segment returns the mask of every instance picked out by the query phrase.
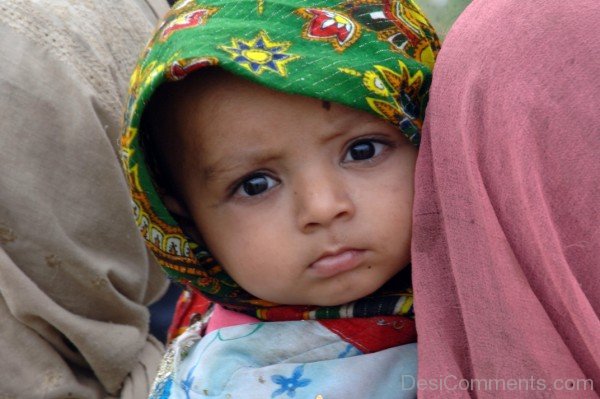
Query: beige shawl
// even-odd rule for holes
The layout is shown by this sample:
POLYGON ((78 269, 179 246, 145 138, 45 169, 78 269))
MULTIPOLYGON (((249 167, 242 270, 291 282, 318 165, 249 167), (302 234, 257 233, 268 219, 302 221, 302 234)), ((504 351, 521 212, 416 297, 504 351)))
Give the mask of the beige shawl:
POLYGON ((148 334, 148 313, 146 305, 162 293, 166 281, 149 257, 132 220, 127 188, 118 164, 116 146, 125 88, 136 57, 148 37, 157 15, 167 11, 166 3, 149 4, 143 0, 1 0, 0 9, 0 213, 0 398, 57 398, 72 397, 90 399, 109 397, 141 398, 146 396, 162 351, 161 345, 148 334))

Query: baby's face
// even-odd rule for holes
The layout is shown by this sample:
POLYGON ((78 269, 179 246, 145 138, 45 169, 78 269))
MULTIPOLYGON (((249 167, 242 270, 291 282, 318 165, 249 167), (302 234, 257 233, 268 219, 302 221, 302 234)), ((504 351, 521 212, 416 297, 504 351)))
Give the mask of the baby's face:
POLYGON ((311 98, 280 93, 229 75, 206 83, 204 94, 182 105, 179 115, 187 115, 182 124, 180 154, 170 154, 171 159, 177 158, 173 172, 180 189, 185 209, 212 253, 240 286, 257 297, 280 304, 337 305, 352 301, 372 293, 409 263, 414 169, 417 151, 394 127, 372 115, 337 104, 330 104, 311 98))

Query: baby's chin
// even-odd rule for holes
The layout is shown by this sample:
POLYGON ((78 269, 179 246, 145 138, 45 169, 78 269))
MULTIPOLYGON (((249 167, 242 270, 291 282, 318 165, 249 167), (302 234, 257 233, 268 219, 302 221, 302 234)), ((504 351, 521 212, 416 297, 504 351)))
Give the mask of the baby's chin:
POLYGON ((351 303, 368 296, 377 291, 380 287, 375 287, 374 289, 368 290, 358 291, 350 289, 338 294, 326 295, 321 295, 313 297, 308 297, 301 300, 291 301, 295 303, 287 303, 287 305, 302 305, 328 307, 339 306, 351 303))
POLYGON ((289 297, 285 299, 279 298, 274 297, 269 299, 263 298, 266 301, 285 306, 312 306, 329 307, 338 306, 350 303, 355 301, 364 297, 364 295, 359 296, 357 295, 347 295, 343 297, 335 296, 327 297, 321 296, 317 298, 306 297, 302 298, 290 299, 289 297))
POLYGON ((359 295, 353 295, 342 299, 340 298, 323 298, 312 303, 312 305, 317 306, 330 307, 343 305, 351 303, 363 298, 371 294, 372 293, 367 294, 358 296, 359 295))

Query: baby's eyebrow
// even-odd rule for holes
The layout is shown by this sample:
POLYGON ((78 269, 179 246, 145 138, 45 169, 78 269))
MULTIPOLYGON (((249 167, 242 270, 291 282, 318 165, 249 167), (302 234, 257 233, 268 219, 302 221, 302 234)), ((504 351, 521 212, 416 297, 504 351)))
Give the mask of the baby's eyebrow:
POLYGON ((216 180, 221 176, 225 175, 229 172, 236 169, 235 165, 227 167, 228 166, 220 166, 216 164, 206 166, 202 169, 202 173, 204 180, 208 182, 216 180))

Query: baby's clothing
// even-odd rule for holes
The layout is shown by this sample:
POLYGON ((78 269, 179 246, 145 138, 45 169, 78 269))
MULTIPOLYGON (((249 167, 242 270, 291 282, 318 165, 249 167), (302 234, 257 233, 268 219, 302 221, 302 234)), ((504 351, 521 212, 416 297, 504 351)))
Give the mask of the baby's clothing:
POLYGON ((223 328, 247 324, 257 323, 261 321, 256 318, 240 313, 228 310, 217 304, 213 305, 212 313, 206 325, 206 329, 205 334, 207 335, 216 330, 223 328))
MULTIPOLYGON (((342 338, 341 331, 334 332, 320 321, 306 320, 282 322, 248 322, 248 316, 226 310, 216 304, 208 321, 197 323, 173 342, 167 355, 154 386, 151 398, 256 398, 284 398, 289 397, 313 399, 319 397, 332 399, 356 397, 395 398, 416 398, 416 386, 417 356, 415 343, 395 346, 369 353, 369 341, 374 338, 353 336, 355 345, 342 338), (207 335, 200 339, 200 334, 205 326, 207 335)), ((386 336, 398 339, 399 334, 387 333, 398 327, 382 319, 372 321, 386 336)), ((376 346, 387 340, 376 337, 376 346)))

